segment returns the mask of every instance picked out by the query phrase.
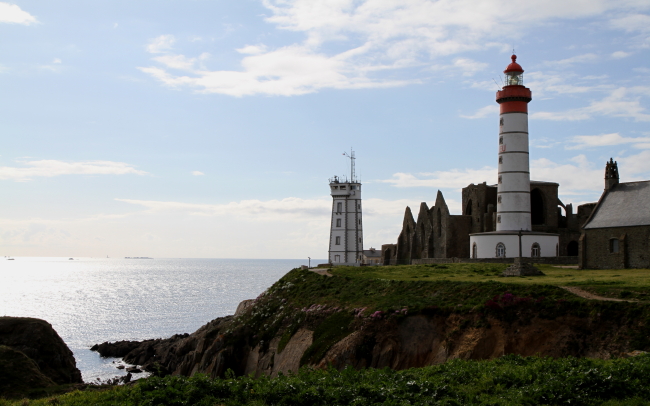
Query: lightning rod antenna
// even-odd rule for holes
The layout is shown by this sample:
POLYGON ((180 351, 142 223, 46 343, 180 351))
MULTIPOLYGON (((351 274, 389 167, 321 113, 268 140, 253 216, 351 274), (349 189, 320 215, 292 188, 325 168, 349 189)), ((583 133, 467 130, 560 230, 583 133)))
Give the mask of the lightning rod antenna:
POLYGON ((351 181, 352 183, 356 183, 355 172, 355 152, 354 152, 351 147, 351 152, 352 153, 348 154, 345 152, 342 154, 347 157, 351 160, 351 181))

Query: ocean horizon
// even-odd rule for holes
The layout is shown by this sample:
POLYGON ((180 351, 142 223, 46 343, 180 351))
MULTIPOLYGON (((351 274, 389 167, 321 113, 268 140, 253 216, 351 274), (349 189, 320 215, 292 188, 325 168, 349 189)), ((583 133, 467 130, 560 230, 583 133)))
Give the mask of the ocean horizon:
MULTIPOLYGON (((146 259, 124 258, 60 257, 15 257, 10 261, 5 257, 0 264, 0 314, 4 316, 41 318, 50 323, 74 353, 75 359, 85 382, 108 379, 127 373, 116 368, 120 360, 102 357, 89 349, 92 345, 107 341, 140 340, 170 337, 175 334, 191 333, 213 319, 233 314, 238 304, 243 300, 255 298, 293 268, 308 264, 308 259, 260 259, 156 258, 146 259)), ((311 265, 327 261, 323 259, 312 259, 311 265)))

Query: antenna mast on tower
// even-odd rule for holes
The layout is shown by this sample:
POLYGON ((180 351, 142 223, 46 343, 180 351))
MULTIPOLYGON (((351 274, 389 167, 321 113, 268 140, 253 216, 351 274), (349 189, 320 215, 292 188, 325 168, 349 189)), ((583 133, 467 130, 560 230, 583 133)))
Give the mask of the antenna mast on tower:
POLYGON ((345 152, 342 154, 347 157, 351 160, 351 177, 350 181, 353 183, 356 183, 355 174, 355 152, 354 152, 351 147, 351 152, 349 155, 345 152))

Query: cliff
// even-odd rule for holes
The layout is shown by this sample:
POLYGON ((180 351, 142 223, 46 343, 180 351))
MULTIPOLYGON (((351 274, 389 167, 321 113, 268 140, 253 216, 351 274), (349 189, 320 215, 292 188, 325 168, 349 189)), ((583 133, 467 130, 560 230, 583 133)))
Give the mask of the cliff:
POLYGON ((83 383, 80 371, 76 367, 76 363, 71 351, 48 322, 40 319, 30 318, 0 317, 0 396, 17 396, 39 388, 44 388, 55 385, 83 383))
POLYGON ((200 372, 214 377, 223 376, 229 368, 237 375, 271 375, 297 371, 301 365, 310 365, 321 368, 331 365, 340 370, 345 366, 402 369, 439 364, 452 359, 489 359, 507 354, 607 358, 618 357, 632 350, 650 350, 650 306, 639 303, 620 303, 588 301, 574 296, 560 288, 546 285, 513 286, 500 283, 434 282, 416 282, 358 279, 337 276, 326 278, 309 271, 293 270, 254 301, 241 306, 237 315, 215 319, 190 335, 178 335, 171 338, 138 342, 104 343, 93 348, 105 356, 123 356, 126 362, 144 366, 147 370, 162 375, 168 374, 190 376, 200 372))

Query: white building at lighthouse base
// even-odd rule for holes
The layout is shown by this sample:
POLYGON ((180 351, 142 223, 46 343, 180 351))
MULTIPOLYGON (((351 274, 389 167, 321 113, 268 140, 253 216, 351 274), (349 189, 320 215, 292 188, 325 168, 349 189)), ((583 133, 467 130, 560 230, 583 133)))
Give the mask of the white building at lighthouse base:
MULTIPOLYGON (((470 234, 471 258, 514 258, 519 257, 519 231, 496 231, 494 232, 470 234)), ((525 231, 521 231, 521 257, 526 258, 554 257, 559 255, 559 234, 525 231)))

